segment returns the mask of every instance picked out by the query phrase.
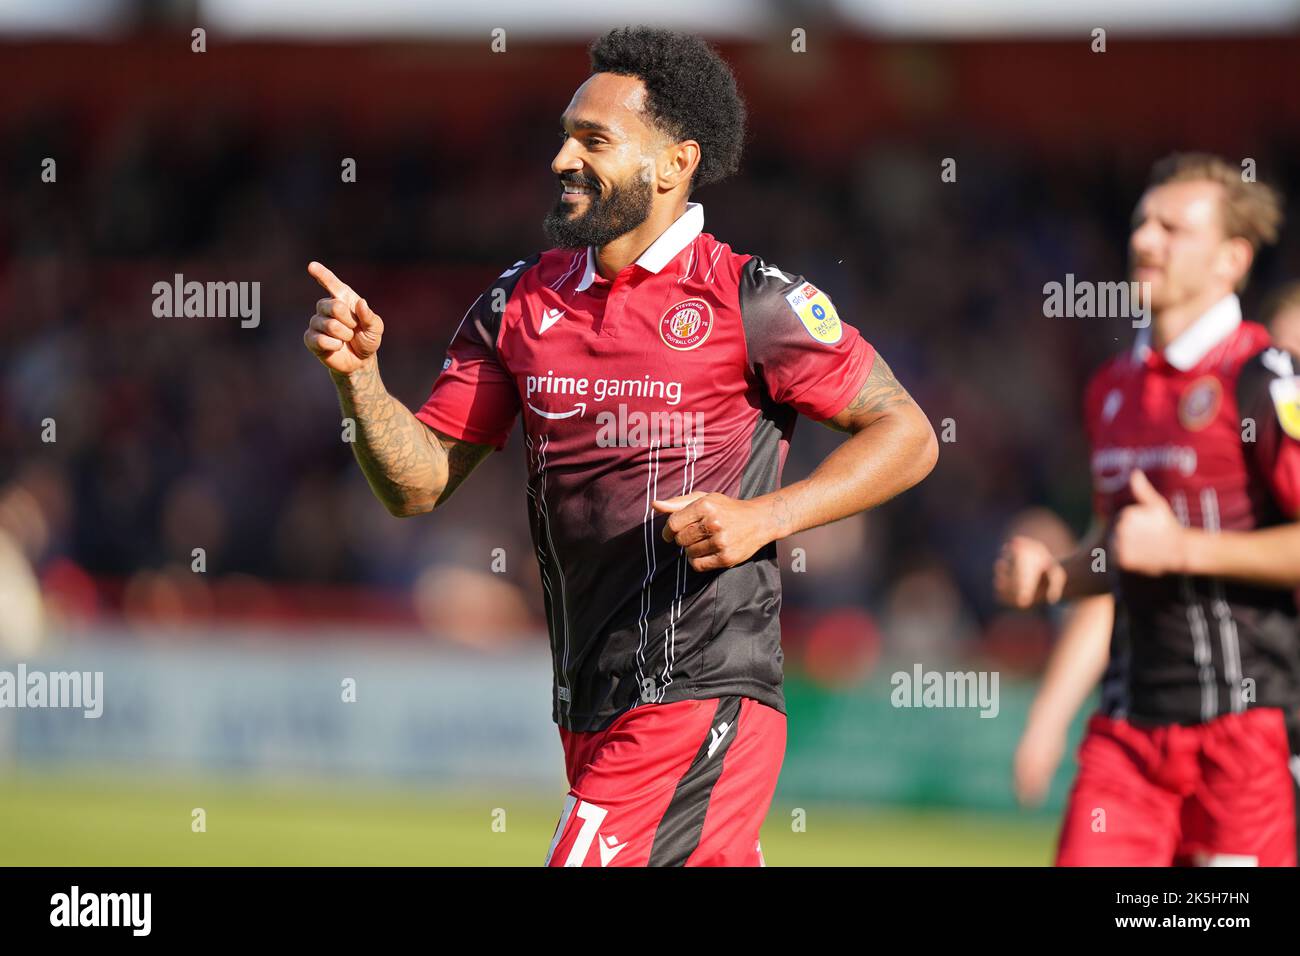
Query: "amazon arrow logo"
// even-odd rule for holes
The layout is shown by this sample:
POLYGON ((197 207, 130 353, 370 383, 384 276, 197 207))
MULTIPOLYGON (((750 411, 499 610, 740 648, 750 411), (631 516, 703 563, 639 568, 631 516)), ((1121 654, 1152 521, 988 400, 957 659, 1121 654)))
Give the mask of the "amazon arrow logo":
POLYGON ((541 417, 552 420, 563 419, 576 415, 581 416, 585 415, 586 403, 579 403, 571 410, 564 412, 548 412, 535 407, 528 403, 529 408, 541 417))

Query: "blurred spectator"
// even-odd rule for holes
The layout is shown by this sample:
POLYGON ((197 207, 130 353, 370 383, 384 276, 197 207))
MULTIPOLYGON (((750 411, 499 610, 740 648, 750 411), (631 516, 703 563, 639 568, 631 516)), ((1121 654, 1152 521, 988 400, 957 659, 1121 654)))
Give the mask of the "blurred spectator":
POLYGON ((0 656, 21 658, 33 654, 40 645, 45 629, 45 614, 40 586, 29 556, 43 549, 48 535, 48 527, 33 496, 21 485, 13 484, 0 489, 0 610, 0 656))
POLYGON ((459 642, 480 647, 504 646, 523 637, 531 637, 533 629, 527 602, 518 588, 501 575, 451 566, 433 566, 422 572, 415 585, 415 603, 421 621, 429 631, 459 642))
POLYGON ((955 650, 969 646, 969 641, 976 633, 976 627, 948 569, 937 562, 904 574, 891 589, 887 599, 885 631, 889 634, 891 650, 899 660, 937 662, 952 657, 955 650))

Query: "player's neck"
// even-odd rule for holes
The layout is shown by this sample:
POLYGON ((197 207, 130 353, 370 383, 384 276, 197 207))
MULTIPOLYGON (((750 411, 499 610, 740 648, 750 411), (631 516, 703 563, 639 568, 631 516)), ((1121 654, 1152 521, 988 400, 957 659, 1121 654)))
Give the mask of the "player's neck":
POLYGON ((1231 289, 1222 289, 1214 288, 1193 299, 1168 307, 1153 314, 1152 329, 1152 345, 1158 350, 1162 350, 1176 339, 1212 307, 1231 293, 1231 289))
POLYGON ((686 199, 682 198, 679 202, 669 205, 652 206, 650 214, 641 225, 616 239, 596 249, 596 267, 601 277, 611 280, 631 263, 636 261, 686 210, 686 199))

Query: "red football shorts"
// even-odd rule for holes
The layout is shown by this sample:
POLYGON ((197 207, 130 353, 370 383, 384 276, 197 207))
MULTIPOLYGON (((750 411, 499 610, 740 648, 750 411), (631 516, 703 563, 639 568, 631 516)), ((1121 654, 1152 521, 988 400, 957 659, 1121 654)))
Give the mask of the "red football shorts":
POLYGON ((546 861, 546 866, 764 866, 758 835, 771 802, 783 760, 786 740, 786 715, 753 699, 733 697, 642 705, 623 713, 606 730, 574 733, 560 728, 570 787, 546 861))
POLYGON ((1294 786, 1288 769, 1289 749, 1283 712, 1273 708, 1258 708, 1195 725, 1136 726, 1125 720, 1093 715, 1078 754, 1079 771, 1067 805, 1056 862, 1059 866, 1296 865, 1294 786))

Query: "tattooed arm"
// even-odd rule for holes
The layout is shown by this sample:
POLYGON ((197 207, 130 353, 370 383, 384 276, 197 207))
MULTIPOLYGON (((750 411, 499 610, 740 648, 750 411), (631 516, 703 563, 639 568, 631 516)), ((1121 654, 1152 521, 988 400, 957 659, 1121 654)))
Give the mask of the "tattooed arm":
POLYGON ((356 421, 356 436, 352 450, 373 491, 393 516, 403 517, 426 513, 444 503, 467 476, 493 450, 491 445, 463 442, 433 430, 417 419, 408 408, 386 391, 374 360, 349 375, 330 372, 339 393, 343 415, 356 421))
POLYGON ((846 408, 823 424, 851 434, 809 477, 764 496, 743 500, 715 493, 696 493, 653 503, 655 510, 670 515, 662 536, 685 547, 692 567, 701 571, 733 566, 747 559, 770 542, 875 507, 920 482, 937 462, 938 442, 929 421, 893 375, 883 358, 877 354, 867 379, 846 408))
POLYGON ((877 354, 867 379, 851 401, 840 413, 822 424, 851 435, 806 478, 765 497, 778 538, 825 524, 879 505, 914 486, 930 473, 938 459, 938 442, 929 420, 894 376, 883 357, 877 354))
POLYGON ((386 391, 378 372, 377 355, 385 324, 364 299, 323 264, 313 261, 307 271, 330 295, 320 300, 304 334, 304 344, 328 370, 339 394, 344 416, 355 422, 354 454, 376 496, 395 517, 426 513, 446 501, 473 468, 491 451, 491 446, 467 443, 432 431, 386 391))

